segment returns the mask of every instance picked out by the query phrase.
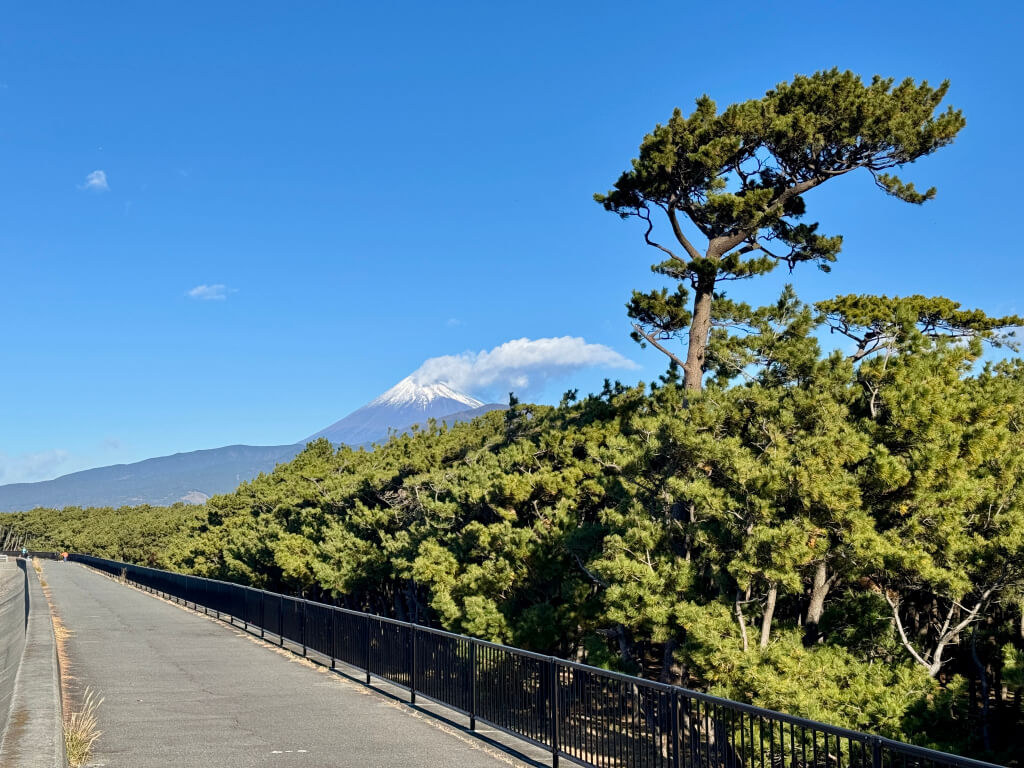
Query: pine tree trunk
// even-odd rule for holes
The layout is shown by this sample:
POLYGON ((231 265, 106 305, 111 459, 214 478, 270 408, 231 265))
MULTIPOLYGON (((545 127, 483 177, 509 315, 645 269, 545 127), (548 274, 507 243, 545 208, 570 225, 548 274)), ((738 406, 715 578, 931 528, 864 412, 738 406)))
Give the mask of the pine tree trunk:
POLYGON ((810 644, 817 642, 820 636, 818 628, 823 612, 825 600, 832 583, 827 579, 827 563, 823 560, 816 565, 805 623, 805 643, 810 644))
POLYGON ((981 727, 983 745, 986 751, 991 751, 990 724, 990 711, 988 676, 986 668, 981 662, 977 654, 976 637, 976 626, 972 632, 971 643, 971 656, 979 676, 982 705, 981 727))
POLYGON ((734 607, 736 616, 739 624, 742 643, 742 650, 744 653, 748 651, 749 645, 745 618, 742 607, 744 599, 744 595, 742 591, 738 590, 737 591, 734 607))
POLYGON ((627 668, 635 663, 635 656, 633 642, 628 630, 624 625, 616 624, 616 632, 619 648, 620 658, 627 668))
POLYGON ((930 677, 937 679, 942 666, 943 654, 946 647, 951 638, 947 636, 946 638, 940 640, 935 646, 930 663, 927 668, 930 677))
POLYGON ((674 652, 678 645, 677 639, 673 637, 666 642, 664 646, 661 672, 659 678, 660 682, 672 685, 680 685, 682 676, 680 668, 674 657, 674 652))
POLYGON ((702 276, 698 279, 692 319, 689 331, 687 355, 684 365, 684 386, 687 391, 702 391, 702 383, 707 344, 711 327, 711 312, 714 287, 714 277, 702 276))
POLYGON ((767 648, 770 637, 771 626, 777 598, 778 588, 776 584, 772 583, 769 588, 767 598, 761 629, 760 648, 763 649, 767 648))

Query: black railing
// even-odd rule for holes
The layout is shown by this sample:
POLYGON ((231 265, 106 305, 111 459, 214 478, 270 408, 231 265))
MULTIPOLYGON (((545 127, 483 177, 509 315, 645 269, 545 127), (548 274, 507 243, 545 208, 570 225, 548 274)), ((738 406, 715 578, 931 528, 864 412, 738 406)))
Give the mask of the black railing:
POLYGON ((553 767, 562 756, 585 766, 641 768, 992 768, 992 764, 956 756, 779 713, 693 691, 404 622, 230 583, 74 554, 72 559, 231 621, 263 635, 271 633, 282 647, 287 640, 328 660, 333 668, 338 661, 365 672, 367 684, 375 676, 409 691, 412 703, 420 695, 469 717, 471 729, 480 721, 551 751, 553 767))

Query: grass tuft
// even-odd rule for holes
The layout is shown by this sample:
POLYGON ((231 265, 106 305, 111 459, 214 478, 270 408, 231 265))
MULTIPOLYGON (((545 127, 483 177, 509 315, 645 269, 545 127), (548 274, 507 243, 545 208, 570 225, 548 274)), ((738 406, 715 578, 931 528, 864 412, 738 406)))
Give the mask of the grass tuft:
POLYGON ((88 687, 85 692, 82 709, 71 713, 66 722, 64 732, 66 752, 69 765, 75 768, 82 766, 88 761, 91 755, 93 745, 103 732, 98 731, 96 713, 103 700, 102 698, 97 699, 95 693, 88 687))

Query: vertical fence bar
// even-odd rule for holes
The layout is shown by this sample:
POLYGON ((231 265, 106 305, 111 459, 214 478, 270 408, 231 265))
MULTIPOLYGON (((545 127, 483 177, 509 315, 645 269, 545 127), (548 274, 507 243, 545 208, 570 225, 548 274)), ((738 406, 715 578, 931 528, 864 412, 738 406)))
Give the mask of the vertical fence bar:
POLYGON ((278 604, 278 616, 279 644, 282 648, 284 644, 284 597, 279 595, 278 604))
POLYGON ((552 657, 549 660, 550 671, 549 676, 549 683, 550 687, 549 696, 550 734, 552 757, 552 768, 558 768, 560 751, 558 722, 559 718, 558 697, 558 667, 556 658, 552 657))
POLYGON ((413 623, 411 633, 411 648, 410 671, 410 704, 416 704, 416 685, 417 663, 417 628, 413 623))
POLYGON ((302 608, 300 620, 300 630, 302 645, 302 656, 306 658, 307 652, 306 634, 307 612, 306 608, 307 604, 305 600, 301 600, 301 604, 302 608))
POLYGON ((260 635, 261 639, 265 638, 265 625, 266 621, 265 616, 265 591, 260 589, 259 625, 260 627, 260 635))
POLYGON ((680 743, 679 720, 678 692, 674 690, 670 692, 671 742, 671 764, 672 768, 680 768, 680 743))
POLYGON ((366 628, 365 633, 365 657, 364 655, 366 674, 366 684, 369 685, 371 680, 370 664, 371 652, 371 625, 370 616, 366 614, 365 621, 366 628))
POLYGON ((882 768, 882 741, 876 737, 872 739, 872 768, 882 768))
POLYGON ((477 696, 477 642, 470 640, 469 648, 470 650, 469 658, 470 672, 469 676, 470 690, 470 730, 476 730, 477 696))
POLYGON ((335 654, 337 650, 337 646, 338 628, 337 628, 339 612, 332 608, 331 613, 331 627, 329 643, 330 647, 330 670, 336 670, 336 663, 335 654))

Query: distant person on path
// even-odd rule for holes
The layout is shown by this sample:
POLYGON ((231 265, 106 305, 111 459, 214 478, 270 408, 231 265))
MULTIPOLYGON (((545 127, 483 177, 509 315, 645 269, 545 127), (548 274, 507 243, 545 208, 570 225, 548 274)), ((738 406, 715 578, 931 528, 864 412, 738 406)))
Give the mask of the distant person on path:
POLYGON ((27 559, 27 548, 24 546, 22 546, 21 551, 21 556, 23 559, 27 559))
POLYGON ((66 562, 68 558, 68 552, 66 551, 62 551, 61 554, 61 558, 63 562, 66 562))

